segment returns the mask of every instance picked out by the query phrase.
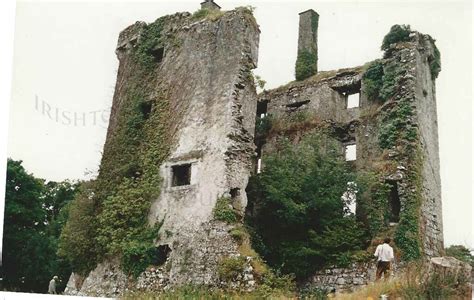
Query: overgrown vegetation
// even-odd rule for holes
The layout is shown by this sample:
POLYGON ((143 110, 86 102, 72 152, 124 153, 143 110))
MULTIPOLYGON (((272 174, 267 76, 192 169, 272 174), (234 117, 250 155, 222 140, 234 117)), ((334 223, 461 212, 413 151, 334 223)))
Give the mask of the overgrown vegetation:
POLYGON ((236 210, 232 207, 231 203, 231 199, 227 197, 222 197, 218 198, 215 206, 213 210, 213 215, 215 220, 223 221, 230 224, 237 222, 239 220, 239 216, 236 210))
POLYGON ((192 17, 191 18, 196 21, 198 20, 205 19, 212 21, 215 21, 219 19, 224 13, 223 11, 215 9, 212 9, 202 8, 193 13, 192 17))
POLYGON ((385 50, 385 51, 389 49, 391 44, 397 43, 400 42, 409 41, 410 37, 409 36, 411 32, 410 25, 399 25, 397 24, 392 26, 389 32, 384 38, 382 43, 381 50, 385 50))
POLYGON ((164 18, 159 18, 154 22, 146 25, 143 31, 140 42, 137 46, 133 53, 134 59, 144 67, 151 71, 155 65, 155 59, 153 53, 158 47, 163 46, 163 38, 161 34, 163 27, 164 18))
POLYGON ((223 259, 219 262, 218 269, 218 274, 220 279, 225 281, 229 281, 236 280, 238 276, 239 275, 243 273, 245 266, 246 261, 245 257, 241 256, 237 256, 235 257, 228 257, 223 259))
POLYGON ((261 76, 257 75, 255 75, 254 78, 255 83, 259 88, 263 90, 266 84, 266 82, 261 76))
POLYGON ((153 244, 158 237, 159 224, 149 227, 147 219, 152 200, 159 195, 161 182, 159 175, 159 167, 168 154, 169 138, 167 134, 169 107, 165 91, 157 94, 157 78, 153 76, 153 71, 157 66, 150 51, 154 50, 162 41, 161 32, 163 17, 148 25, 139 43, 134 49, 132 55, 136 62, 127 71, 127 84, 122 87, 124 91, 122 103, 115 117, 115 123, 110 123, 115 133, 110 136, 104 148, 99 175, 96 181, 74 201, 72 213, 61 239, 62 253, 77 267, 79 272, 83 274, 92 269, 96 263, 109 257, 119 257, 125 271, 136 276, 153 262, 153 244), (152 88, 154 93, 151 99, 152 88))
POLYGON ((307 136, 296 146, 285 142, 278 147, 280 151, 267 156, 265 170, 250 179, 247 191, 250 202, 257 207, 256 214, 248 218, 249 225, 254 229, 253 240, 254 247, 273 268, 286 274, 293 273, 300 279, 326 265, 333 264, 347 265, 351 252, 364 249, 368 238, 364 229, 348 211, 346 204, 340 197, 347 191, 348 182, 354 181, 354 175, 342 158, 341 152, 336 142, 322 134, 312 134, 307 136))
POLYGON ((77 191, 79 184, 67 181, 59 182, 47 182, 28 173, 24 168, 21 161, 7 159, 4 229, 3 234, 3 287, 10 291, 46 293, 49 280, 56 275, 62 280, 58 284, 58 292, 63 290, 71 273, 71 266, 68 261, 57 255, 58 241, 61 230, 68 217, 70 203, 77 191))
POLYGON ((366 225, 371 237, 373 237, 379 233, 382 229, 388 225, 390 216, 389 211, 389 204, 388 202, 390 190, 390 185, 388 184, 375 173, 367 172, 359 175, 357 180, 359 193, 358 210, 360 215, 364 216, 364 222, 366 225))
POLYGON ((455 258, 465 262, 469 264, 474 268, 474 256, 472 255, 470 250, 464 246, 460 245, 452 245, 445 249, 446 253, 445 252, 446 256, 451 256, 455 258))
POLYGON ((377 61, 372 62, 364 73, 362 78, 362 82, 364 87, 364 91, 368 99, 372 101, 376 101, 379 97, 379 93, 382 87, 383 83, 383 63, 379 60, 375 60, 377 61))
POLYGON ((301 81, 314 75, 317 73, 317 55, 307 50, 303 50, 298 52, 296 64, 295 69, 295 77, 297 81, 301 81))
POLYGON ((339 294, 335 299, 344 300, 375 299, 380 299, 382 295, 386 295, 390 299, 465 299, 470 298, 469 283, 469 278, 464 278, 462 274, 458 274, 448 273, 442 274, 430 271, 427 266, 422 262, 418 261, 412 263, 405 268, 403 273, 396 277, 388 281, 380 281, 365 287, 353 293, 347 294, 339 294))
POLYGON ((435 40, 430 37, 430 40, 432 44, 434 53, 433 56, 429 57, 430 72, 431 72, 432 79, 436 79, 438 77, 439 73, 441 70, 441 56, 440 52, 435 43, 435 40))

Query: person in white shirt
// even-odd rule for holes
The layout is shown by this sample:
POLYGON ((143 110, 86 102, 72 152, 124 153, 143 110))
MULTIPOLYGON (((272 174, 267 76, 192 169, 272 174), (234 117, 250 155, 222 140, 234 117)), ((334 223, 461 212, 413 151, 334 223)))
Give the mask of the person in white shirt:
POLYGON ((378 280, 382 277, 382 273, 384 275, 384 279, 388 279, 389 275, 389 272, 391 268, 391 263, 394 259, 393 248, 388 244, 392 241, 391 240, 390 238, 385 238, 383 244, 378 245, 374 254, 375 257, 377 257, 377 261, 376 280, 378 280))

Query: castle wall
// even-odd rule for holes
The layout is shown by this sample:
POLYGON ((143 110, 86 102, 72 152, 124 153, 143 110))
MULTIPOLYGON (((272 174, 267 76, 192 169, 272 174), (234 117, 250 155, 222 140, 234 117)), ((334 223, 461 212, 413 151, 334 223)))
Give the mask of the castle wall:
MULTIPOLYGON (((137 70, 137 61, 132 56, 134 49, 141 41, 145 23, 138 22, 124 30, 120 35, 116 52, 120 62, 110 121, 104 153, 104 158, 120 150, 115 149, 118 128, 122 125, 119 116, 126 107, 131 86, 138 83, 145 98, 153 101, 152 115, 158 110, 167 111, 168 118, 161 123, 166 124, 165 133, 169 154, 158 168, 161 179, 160 194, 153 200, 148 219, 151 224, 162 223, 157 244, 169 247, 170 251, 165 267, 143 273, 137 281, 129 279, 119 267, 120 261, 104 260, 85 279, 81 287, 74 286, 74 274, 66 292, 70 294, 116 296, 131 288, 161 289, 168 285, 191 284, 201 284, 216 285, 220 283, 217 272, 218 263, 226 257, 239 256, 236 243, 229 233, 232 226, 220 221, 213 220, 213 210, 219 197, 232 197, 232 204, 237 211, 244 211, 247 202, 245 193, 254 151, 253 137, 255 124, 256 94, 251 70, 257 66, 259 31, 251 12, 246 9, 238 9, 224 13, 215 20, 194 20, 188 12, 165 17, 161 31, 163 38, 160 60, 156 68, 142 76, 137 70), (177 167, 189 165, 191 169, 178 176, 177 167)), ((147 151, 147 145, 157 142, 142 140, 140 146, 147 151)), ((252 283, 252 274, 246 274, 247 281, 242 280, 241 284, 252 283)), ((100 172, 107 172, 109 166, 103 161, 100 172)))
POLYGON ((423 177, 423 201, 421 207, 421 230, 423 233, 423 245, 424 253, 430 257, 443 255, 444 251, 444 246, 442 216, 441 188, 439 152, 438 130, 437 111, 435 87, 435 78, 432 78, 430 70, 429 62, 434 54, 434 49, 429 37, 426 35, 419 35, 417 38, 420 46, 419 51, 415 52, 416 68, 416 77, 415 96, 417 100, 416 118, 420 135, 420 141, 423 154, 422 179, 423 177))
MULTIPOLYGON (((392 235, 396 242, 397 251, 400 251, 403 259, 413 259, 420 256, 429 257, 442 255, 443 249, 437 122, 435 96, 435 87, 429 64, 434 55, 433 44, 429 36, 414 32, 410 36, 410 41, 392 45, 381 62, 387 82, 384 91, 391 89, 391 95, 383 101, 379 99, 368 99, 365 84, 362 76, 367 66, 359 68, 326 72, 322 72, 304 81, 291 83, 285 86, 259 94, 259 103, 267 102, 267 113, 275 127, 283 127, 283 130, 271 129, 266 136, 256 142, 262 144, 262 165, 265 166, 265 156, 278 150, 277 144, 280 139, 288 139, 297 144, 302 135, 325 128, 330 128, 333 136, 341 142, 341 153, 345 144, 352 142, 357 145, 357 156, 354 165, 357 172, 374 172, 381 182, 393 185, 400 202, 399 220, 383 220, 383 210, 391 210, 392 200, 386 199, 387 207, 377 208, 384 226, 376 236, 392 235), (347 109, 344 95, 360 92, 360 107, 347 109), (293 118, 299 113, 307 114, 302 118, 293 118)), ((333 274, 331 269, 330 277, 320 273, 315 275, 311 284, 318 286, 327 286, 329 282, 335 289, 348 289, 368 280, 359 278, 353 283, 337 278, 340 270, 333 274)), ((347 270, 347 275, 340 278, 351 278, 352 270, 347 270)))

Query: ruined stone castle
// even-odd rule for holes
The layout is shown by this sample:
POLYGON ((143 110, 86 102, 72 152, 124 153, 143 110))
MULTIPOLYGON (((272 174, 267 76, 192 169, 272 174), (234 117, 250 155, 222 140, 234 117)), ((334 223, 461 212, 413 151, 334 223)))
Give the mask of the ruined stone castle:
MULTIPOLYGON (((273 151, 278 140, 285 138, 297 143, 301 136, 318 129, 321 124, 331 128, 340 145, 341 152, 356 170, 370 170, 378 173, 379 179, 390 186, 386 210, 391 228, 400 239, 406 238, 408 245, 404 252, 419 251, 422 256, 431 257, 441 255, 443 243, 435 85, 434 61, 437 54, 432 37, 412 31, 407 40, 391 44, 381 59, 361 67, 321 72, 317 71, 318 52, 317 36, 319 16, 312 8, 300 14, 298 53, 308 53, 313 59, 308 78, 257 94, 252 69, 257 67, 260 30, 250 10, 244 7, 224 12, 211 0, 201 3, 211 13, 201 19, 189 13, 178 13, 160 18, 160 38, 140 56, 136 51, 145 44, 150 25, 140 21, 124 29, 119 36, 116 51, 120 64, 99 178, 115 172, 130 160, 139 163, 123 172, 138 182, 145 172, 141 166, 143 162, 156 164, 155 175, 160 177, 155 186, 159 192, 153 196, 148 216, 149 225, 160 223, 160 236, 154 244, 165 257, 162 264, 147 269, 135 280, 126 275, 113 257, 104 258, 86 277, 72 274, 66 292, 70 294, 117 296, 128 290, 158 290, 186 284, 218 286, 224 285, 252 290, 258 282, 253 273, 252 256, 242 255, 238 244, 229 232, 236 226, 215 219, 213 212, 219 199, 225 198, 240 217, 244 215, 247 204, 246 188, 250 176, 265 169, 265 156, 273 151), (139 90, 144 123, 136 127, 138 132, 149 130, 136 140, 139 155, 125 147, 121 128, 135 126, 122 118, 129 108, 130 90, 139 90), (256 135, 256 124, 269 117, 275 120, 289 120, 298 115, 304 115, 308 126, 299 131, 283 131, 264 137, 256 135), (376 101, 369 89, 368 70, 376 68, 391 80, 386 101, 376 101), (224 258, 245 256, 245 266, 236 281, 223 282, 218 273, 219 262, 224 258), (145 59, 153 67, 138 72, 140 59, 145 59), (113 161, 112 156, 126 154, 131 156, 121 162, 113 161), (157 115, 161 125, 148 125, 157 115)), ((328 287, 366 284, 370 277, 370 264, 354 264, 351 268, 324 271, 310 279, 310 284, 328 287)), ((356 202, 355 213, 363 217, 366 212, 360 211, 356 202)))

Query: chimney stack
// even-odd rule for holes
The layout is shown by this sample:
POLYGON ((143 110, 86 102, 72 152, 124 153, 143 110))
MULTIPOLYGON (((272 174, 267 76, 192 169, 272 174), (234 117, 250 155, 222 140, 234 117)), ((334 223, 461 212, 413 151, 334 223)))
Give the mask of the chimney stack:
POLYGON ((218 5, 212 0, 205 0, 205 1, 201 3, 201 9, 205 9, 214 10, 214 9, 219 10, 222 8, 218 5))

